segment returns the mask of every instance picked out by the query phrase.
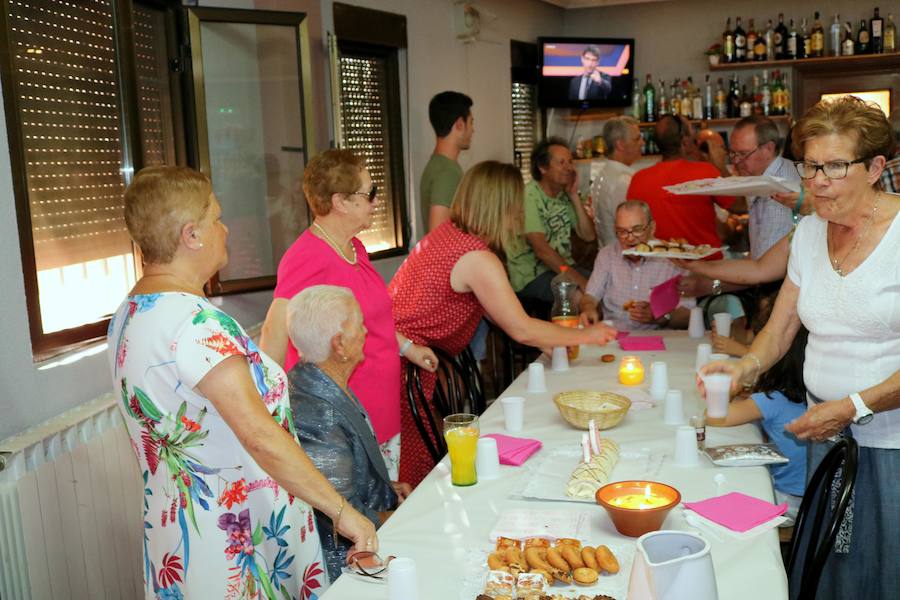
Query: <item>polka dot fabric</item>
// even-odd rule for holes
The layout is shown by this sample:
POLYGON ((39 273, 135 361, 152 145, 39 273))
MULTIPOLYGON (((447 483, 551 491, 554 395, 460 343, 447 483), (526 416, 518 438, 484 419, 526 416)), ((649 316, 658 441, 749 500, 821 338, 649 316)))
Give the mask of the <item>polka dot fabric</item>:
MULTIPOLYGON (((388 287, 393 300, 393 314, 397 331, 419 344, 439 348, 452 355, 458 354, 468 345, 484 315, 484 310, 473 293, 458 293, 453 290, 450 283, 450 274, 457 261, 468 252, 489 250, 487 244, 476 236, 463 232, 450 222, 445 222, 420 241, 398 271, 388 287)), ((435 465, 427 451, 420 434, 416 428, 407 401, 401 397, 401 427, 400 480, 416 486, 435 465)), ((423 387, 430 405, 435 383, 435 375, 422 371, 423 387)), ((400 376, 404 378, 401 393, 405 394, 406 362, 404 358, 400 376)))

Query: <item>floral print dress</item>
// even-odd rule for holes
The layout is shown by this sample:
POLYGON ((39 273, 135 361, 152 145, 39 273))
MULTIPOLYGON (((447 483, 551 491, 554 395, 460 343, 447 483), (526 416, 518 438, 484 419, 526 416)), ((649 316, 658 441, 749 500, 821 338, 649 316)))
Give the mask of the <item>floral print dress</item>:
POLYGON ((121 408, 144 483, 143 510, 143 569, 146 598, 166 600, 194 599, 267 599, 315 600, 329 584, 322 562, 322 552, 311 507, 284 491, 249 455, 211 403, 193 389, 207 373, 228 356, 244 356, 261 400, 274 420, 295 437, 284 370, 259 350, 236 321, 201 297, 178 292, 129 296, 114 314, 108 333, 110 363, 115 387, 121 398, 121 408))

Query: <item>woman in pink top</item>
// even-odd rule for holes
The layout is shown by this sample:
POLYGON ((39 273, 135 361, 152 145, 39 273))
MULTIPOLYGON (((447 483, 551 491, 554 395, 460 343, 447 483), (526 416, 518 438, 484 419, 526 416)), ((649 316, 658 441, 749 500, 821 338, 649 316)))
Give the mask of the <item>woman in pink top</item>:
POLYGON ((343 286, 352 290, 361 308, 368 333, 364 347, 364 358, 348 382, 368 413, 391 474, 395 479, 398 456, 400 425, 400 356, 429 371, 434 371, 438 361, 431 349, 414 343, 395 331, 390 297, 385 284, 370 262, 364 245, 354 236, 371 226, 373 213, 378 200, 375 186, 365 166, 364 159, 346 150, 328 150, 313 158, 305 169, 303 186, 306 199, 315 217, 314 222, 291 246, 280 261, 273 301, 263 326, 260 347, 289 371, 299 358, 288 337, 286 313, 288 301, 303 289, 320 284, 343 286))

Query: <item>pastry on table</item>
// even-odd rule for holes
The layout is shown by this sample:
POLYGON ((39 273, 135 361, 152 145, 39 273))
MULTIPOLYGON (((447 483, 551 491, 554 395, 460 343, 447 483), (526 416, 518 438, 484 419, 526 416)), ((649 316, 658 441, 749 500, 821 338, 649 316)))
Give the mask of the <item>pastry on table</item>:
POLYGON ((607 438, 602 438, 600 442, 600 452, 591 457, 590 461, 586 463, 582 462, 574 469, 566 488, 566 494, 571 497, 585 499, 592 499, 598 489, 607 483, 614 467, 618 461, 619 455, 619 447, 615 442, 607 438))

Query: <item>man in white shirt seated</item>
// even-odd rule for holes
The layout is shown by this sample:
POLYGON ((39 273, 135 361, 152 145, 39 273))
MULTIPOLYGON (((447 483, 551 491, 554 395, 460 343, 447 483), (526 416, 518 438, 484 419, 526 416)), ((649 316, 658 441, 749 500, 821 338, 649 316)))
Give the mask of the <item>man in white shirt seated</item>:
POLYGON ((593 270, 580 304, 582 324, 591 324, 603 319, 612 321, 613 326, 621 330, 672 328, 686 329, 689 319, 689 309, 695 305, 694 299, 682 299, 677 308, 657 318, 653 316, 649 302, 651 289, 683 272, 666 259, 623 256, 623 250, 632 248, 651 239, 655 230, 655 225, 648 205, 644 201, 628 200, 618 205, 615 215, 615 233, 617 241, 601 249, 596 258, 593 270))
POLYGON ((614 243, 616 239, 614 232, 616 207, 624 201, 632 176, 636 171, 630 166, 641 157, 642 139, 637 119, 626 116, 611 118, 605 123, 602 134, 606 146, 607 160, 594 161, 591 166, 591 178, 593 182, 591 192, 594 220, 600 248, 614 243))

